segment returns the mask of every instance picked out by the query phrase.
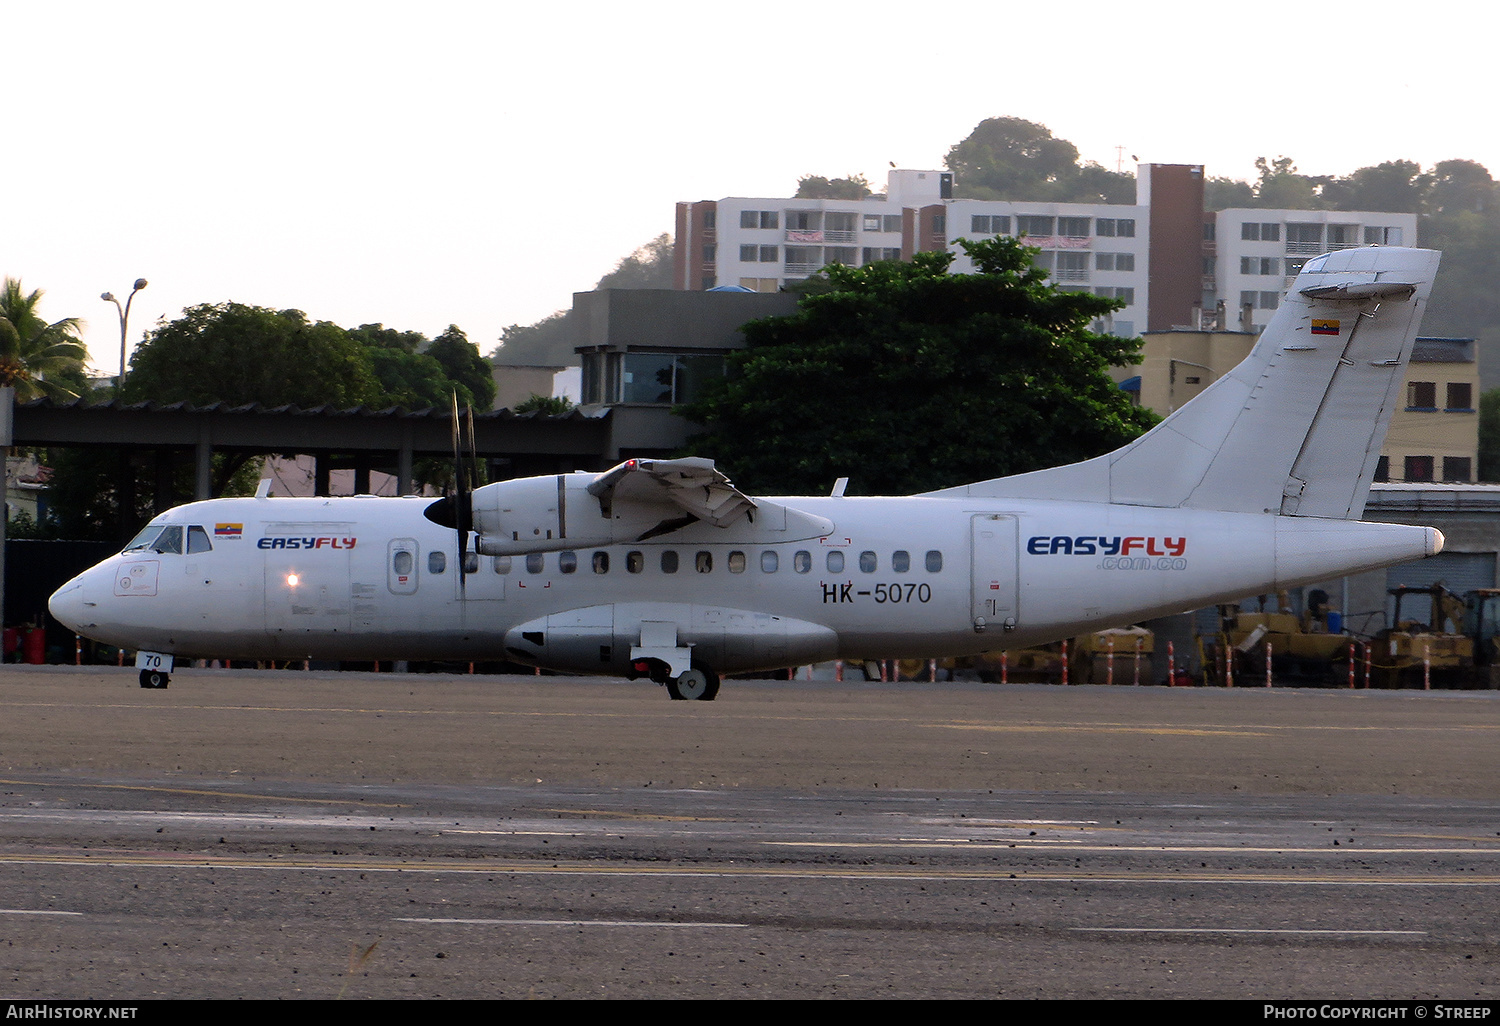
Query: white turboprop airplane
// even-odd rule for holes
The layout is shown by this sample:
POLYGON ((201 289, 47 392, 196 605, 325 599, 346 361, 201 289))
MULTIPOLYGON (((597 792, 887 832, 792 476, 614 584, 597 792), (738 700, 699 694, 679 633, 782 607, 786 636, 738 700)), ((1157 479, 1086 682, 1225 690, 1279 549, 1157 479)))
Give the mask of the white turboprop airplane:
POLYGON ((493 483, 450 498, 225 498, 187 504, 156 517, 125 550, 70 581, 49 600, 52 615, 79 634, 137 651, 142 687, 165 687, 175 658, 510 660, 564 671, 645 676, 666 685, 673 699, 714 699, 721 675, 832 660, 960 655, 1037 643, 1433 555, 1444 543, 1437 529, 1359 521, 1440 255, 1432 250, 1370 247, 1329 253, 1307 262, 1248 358, 1146 434, 1119 450, 1081 463, 907 497, 751 498, 702 459, 631 460, 603 473, 575 473, 493 483))

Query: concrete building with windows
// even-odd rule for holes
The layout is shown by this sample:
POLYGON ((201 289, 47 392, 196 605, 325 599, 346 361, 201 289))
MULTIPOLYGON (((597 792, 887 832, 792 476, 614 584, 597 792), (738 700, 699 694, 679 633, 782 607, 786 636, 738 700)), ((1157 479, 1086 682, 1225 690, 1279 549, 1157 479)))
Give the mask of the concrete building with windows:
MULTIPOLYGON (((1474 339, 1418 338, 1376 472, 1376 482, 1433 482, 1470 483, 1476 480, 1478 465, 1478 410, 1479 370, 1474 339)), ((1115 368, 1110 372, 1141 404, 1164 416, 1183 405, 1244 359, 1256 341, 1256 332, 1200 330, 1149 331, 1143 338, 1142 361, 1136 368, 1115 368)))
POLYGON ((1376 481, 1424 483, 1430 482, 1467 483, 1475 481, 1478 468, 1478 418, 1479 370, 1474 339, 1418 338, 1405 383, 1404 405, 1397 405, 1376 474, 1376 481))
POLYGON ((735 288, 702 292, 666 290, 612 289, 574 294, 572 313, 578 328, 578 352, 582 367, 582 410, 590 415, 609 410, 605 462, 635 457, 665 457, 682 447, 698 428, 672 413, 672 406, 697 399, 706 380, 724 375, 726 354, 745 345, 739 328, 750 320, 795 313, 798 297, 789 293, 758 294, 735 288))
POLYGON ((733 198, 677 204, 674 258, 675 287, 684 291, 734 286, 771 293, 834 262, 858 266, 881 260, 909 258, 918 251, 947 250, 955 253, 954 271, 973 270, 954 240, 1021 235, 1041 250, 1036 259, 1059 286, 1122 300, 1126 306, 1096 327, 1121 337, 1185 326, 1261 330, 1304 261, 1317 253, 1367 244, 1416 245, 1416 215, 1401 213, 1243 209, 1204 212, 1204 171, 1200 165, 1139 164, 1138 169, 1135 205, 954 199, 950 172, 892 170, 884 194, 860 200, 733 198))
POLYGON ((1243 327, 1258 332, 1264 328, 1286 290, 1308 259, 1325 252, 1367 245, 1416 246, 1417 215, 1411 213, 1237 208, 1206 213, 1204 225, 1204 306, 1210 326, 1222 328, 1243 327))

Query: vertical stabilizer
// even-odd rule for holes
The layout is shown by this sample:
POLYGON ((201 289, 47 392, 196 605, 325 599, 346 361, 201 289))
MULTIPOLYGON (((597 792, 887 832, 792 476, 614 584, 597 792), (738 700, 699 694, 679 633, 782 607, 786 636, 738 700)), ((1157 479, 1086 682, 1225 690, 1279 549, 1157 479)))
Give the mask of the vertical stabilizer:
POLYGON ((1115 452, 1079 464, 968 485, 935 494, 1109 502, 1132 505, 1357 519, 1362 512, 1439 260, 1436 250, 1370 247, 1332 252, 1307 262, 1247 359, 1149 432, 1115 452))

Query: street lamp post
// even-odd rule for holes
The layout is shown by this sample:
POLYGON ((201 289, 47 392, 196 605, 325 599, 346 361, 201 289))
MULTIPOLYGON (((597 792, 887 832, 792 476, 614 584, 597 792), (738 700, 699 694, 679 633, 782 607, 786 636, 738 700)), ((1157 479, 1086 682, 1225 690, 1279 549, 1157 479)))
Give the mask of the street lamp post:
POLYGON ((117 379, 116 392, 118 398, 122 393, 123 385, 126 369, 126 355, 128 318, 131 304, 136 293, 145 288, 149 282, 143 278, 137 278, 134 283, 133 288, 123 308, 117 299, 109 292, 101 294, 101 299, 112 303, 116 306, 120 321, 120 352, 119 375, 117 379))

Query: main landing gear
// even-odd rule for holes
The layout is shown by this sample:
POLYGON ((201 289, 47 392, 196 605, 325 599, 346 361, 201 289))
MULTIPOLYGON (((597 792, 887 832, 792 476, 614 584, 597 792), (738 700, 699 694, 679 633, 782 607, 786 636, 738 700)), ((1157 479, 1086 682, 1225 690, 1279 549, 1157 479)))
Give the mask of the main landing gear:
POLYGON ((719 691, 720 677, 711 671, 698 668, 692 668, 674 678, 668 678, 665 683, 672 700, 697 700, 710 701, 714 699, 719 691))
POLYGON ((169 674, 160 670, 143 669, 140 673, 140 687, 150 689, 166 689, 169 684, 169 674))

